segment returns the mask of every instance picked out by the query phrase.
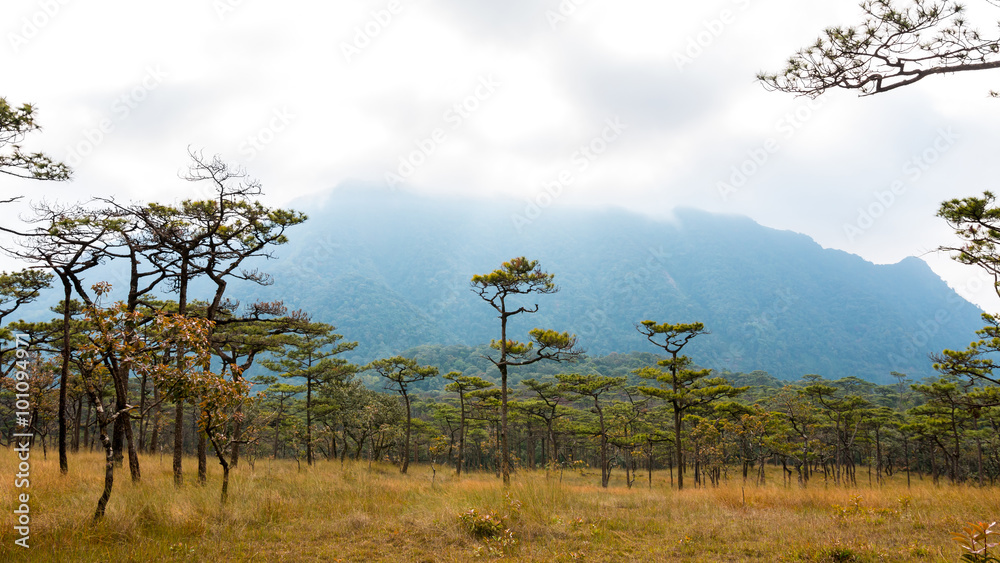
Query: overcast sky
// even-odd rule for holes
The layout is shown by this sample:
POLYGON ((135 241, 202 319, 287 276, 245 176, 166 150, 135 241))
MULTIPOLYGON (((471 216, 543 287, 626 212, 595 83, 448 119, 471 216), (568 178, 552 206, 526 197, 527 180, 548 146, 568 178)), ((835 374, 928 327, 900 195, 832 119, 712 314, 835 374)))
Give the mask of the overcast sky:
MULTIPOLYGON (((76 174, 70 184, 40 183, 0 178, 0 193, 71 202, 93 195, 162 202, 201 196, 194 186, 179 179, 189 145, 243 166, 265 186, 267 204, 278 205, 355 180, 427 193, 509 197, 543 205, 614 205, 665 218, 676 205, 746 215, 767 226, 805 233, 824 246, 849 251, 877 263, 894 263, 909 255, 920 255, 962 295, 991 311, 998 310, 996 294, 973 271, 927 251, 953 240, 945 223, 933 217, 941 200, 995 190, 1000 101, 987 98, 990 88, 1000 89, 1000 71, 937 77, 891 93, 861 99, 851 92, 833 92, 816 101, 765 91, 753 78, 758 70, 776 70, 797 49, 813 41, 825 26, 860 22, 857 1, 730 0, 691 2, 652 0, 344 0, 333 2, 242 0, 180 0, 158 3, 128 1, 6 0, 0 27, 0 92, 11 104, 34 103, 44 130, 25 144, 72 164, 76 174)), ((991 33, 1000 10, 972 0, 970 19, 991 33)), ((0 221, 15 225, 14 208, 0 210, 0 221)))

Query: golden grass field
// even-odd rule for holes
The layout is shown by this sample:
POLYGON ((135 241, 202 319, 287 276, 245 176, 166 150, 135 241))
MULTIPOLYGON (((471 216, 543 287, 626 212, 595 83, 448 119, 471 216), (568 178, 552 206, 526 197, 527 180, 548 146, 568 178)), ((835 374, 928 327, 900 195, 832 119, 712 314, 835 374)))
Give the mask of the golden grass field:
POLYGON ((452 471, 439 468, 433 484, 430 466, 413 464, 405 477, 393 466, 322 461, 310 470, 291 461, 258 460, 252 470, 245 462, 233 472, 229 504, 220 508, 221 469, 212 464, 207 486, 194 484, 195 459, 185 459, 186 483, 181 490, 173 487, 170 456, 143 456, 143 483, 132 485, 126 467, 117 471, 115 489, 104 521, 94 526, 90 519, 102 486, 102 456, 88 453, 70 456, 70 475, 60 477, 55 454, 43 461, 32 451, 30 550, 14 545, 15 462, 13 451, 0 449, 0 477, 4 525, 0 529, 0 561, 105 562, 146 561, 362 561, 421 562, 471 561, 501 558, 522 561, 958 561, 961 551, 949 536, 970 521, 996 519, 1000 513, 1000 489, 941 485, 914 478, 912 490, 901 477, 881 488, 825 486, 819 478, 806 489, 782 486, 779 469, 766 487, 743 486, 739 478, 717 488, 670 490, 667 473, 655 473, 652 491, 642 480, 631 491, 624 486, 623 474, 615 470, 610 489, 602 490, 598 470, 569 472, 547 478, 544 471, 516 473, 508 497, 493 473, 472 473, 457 480, 452 471), (458 515, 471 509, 506 517, 507 543, 476 538, 458 515))

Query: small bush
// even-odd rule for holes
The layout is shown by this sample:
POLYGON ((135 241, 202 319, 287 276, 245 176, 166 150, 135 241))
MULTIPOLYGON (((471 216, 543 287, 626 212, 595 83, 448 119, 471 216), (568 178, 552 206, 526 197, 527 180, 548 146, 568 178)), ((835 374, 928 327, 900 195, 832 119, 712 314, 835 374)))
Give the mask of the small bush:
POLYGON ((497 536, 503 532, 505 528, 504 523, 500 515, 493 511, 477 511, 474 507, 458 515, 459 520, 468 532, 477 539, 483 539, 497 536))
POLYGON ((851 549, 840 545, 835 545, 821 549, 819 555, 821 561, 829 561, 835 563, 844 563, 859 561, 858 555, 851 549))
POLYGON ((476 548, 475 555, 480 557, 484 556, 501 557, 511 553, 518 543, 517 539, 511 527, 512 522, 519 518, 521 505, 520 501, 511 498, 508 492, 505 496, 503 513, 493 510, 480 511, 473 508, 459 514, 458 518, 463 527, 475 538, 483 541, 484 545, 476 548))
POLYGON ((961 560, 971 563, 1000 563, 1000 559, 989 553, 990 548, 1000 546, 1000 530, 994 529, 996 522, 989 523, 981 522, 967 524, 961 532, 952 534, 953 540, 967 551, 962 555, 961 560))

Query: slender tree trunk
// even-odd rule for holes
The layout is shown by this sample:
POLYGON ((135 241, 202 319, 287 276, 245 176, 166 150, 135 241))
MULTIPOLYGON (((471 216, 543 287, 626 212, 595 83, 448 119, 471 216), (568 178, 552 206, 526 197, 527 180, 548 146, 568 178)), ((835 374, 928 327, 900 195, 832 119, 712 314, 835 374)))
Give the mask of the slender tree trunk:
MULTIPOLYGON (((113 426, 112 439, 114 452, 115 462, 120 465, 123 463, 124 459, 126 432, 125 427, 128 421, 127 415, 120 415, 114 421, 113 426)), ((115 399, 114 408, 115 412, 120 412, 126 408, 128 397, 128 376, 127 372, 123 374, 123 366, 119 365, 112 375, 114 380, 115 394, 115 399)))
POLYGON ((465 438, 466 412, 464 400, 464 392, 460 392, 460 406, 461 410, 460 415, 459 443, 457 464, 456 469, 456 475, 461 476, 464 461, 465 447, 465 438))
POLYGON ((138 452, 147 452, 145 440, 148 423, 147 418, 145 414, 146 410, 147 384, 147 374, 143 372, 140 385, 140 396, 139 419, 138 425, 139 429, 138 448, 138 452))
POLYGON ((173 473, 175 486, 180 487, 183 483, 182 463, 183 451, 183 421, 184 413, 183 409, 184 401, 177 398, 175 406, 174 440, 173 449, 173 473))
POLYGON ((281 401, 279 401, 279 407, 276 419, 274 432, 273 451, 272 457, 276 460, 278 456, 279 441, 280 435, 280 426, 283 408, 281 401))
POLYGON ((58 441, 60 473, 64 475, 68 473, 68 458, 66 450, 66 423, 67 395, 70 361, 70 327, 71 311, 70 304, 72 287, 69 280, 64 275, 60 274, 64 289, 62 362, 60 375, 58 417, 58 441))
POLYGON ((500 439, 501 459, 500 468, 503 484, 507 488, 510 484, 510 476, 511 468, 508 438, 508 379, 507 366, 503 357, 500 364, 501 380, 501 404, 500 439))
MULTIPOLYGON (((182 465, 184 441, 183 437, 184 407, 184 398, 175 398, 175 409, 173 456, 173 473, 175 486, 180 487, 183 483, 182 465)), ((188 262, 185 258, 181 264, 181 274, 179 278, 178 305, 178 314, 182 316, 186 315, 188 274, 188 262)), ((177 366, 180 370, 183 366, 184 349, 177 349, 177 366)))
POLYGON ((908 437, 904 435, 904 458, 906 470, 907 484, 907 488, 909 489, 911 484, 910 479, 910 465, 908 449, 908 437))
POLYGON ((627 488, 632 489, 632 479, 630 470, 631 462, 630 463, 631 458, 630 453, 627 449, 624 453, 625 461, 624 465, 625 465, 626 480, 627 488))
POLYGON ((84 433, 83 438, 83 443, 85 448, 89 448, 92 452, 92 443, 90 437, 91 416, 92 412, 92 407, 91 403, 87 400, 87 414, 85 422, 83 428, 84 433))
POLYGON ((936 457, 933 445, 930 445, 928 449, 929 450, 931 471, 934 484, 938 484, 938 472, 936 464, 936 457))
POLYGON ((682 414, 678 405, 674 401, 674 419, 675 453, 677 464, 677 490, 683 490, 683 454, 681 438, 682 425, 682 414))
POLYGON ((602 475, 602 487, 607 489, 610 478, 610 471, 608 455, 608 446, 607 433, 604 422, 603 412, 598 403, 598 399, 594 397, 595 408, 598 413, 599 417, 601 437, 600 450, 600 459, 602 475))
POLYGON ((160 395, 158 389, 154 384, 153 389, 153 395, 155 406, 153 412, 152 426, 150 439, 148 447, 149 451, 153 453, 160 451, 159 436, 160 418, 161 412, 160 395))
POLYGON ((535 469, 535 437, 529 424, 527 429, 526 450, 528 467, 531 471, 535 469))
POLYGON ((120 418, 125 417, 125 425, 124 425, 128 447, 129 464, 132 482, 137 483, 141 481, 141 473, 135 441, 133 436, 131 420, 129 412, 125 412, 118 416, 120 418))
POLYGON ((71 446, 73 452, 75 453, 79 451, 80 441, 81 421, 84 401, 82 394, 77 401, 75 416, 75 430, 71 446))
POLYGON ((876 479, 878 484, 882 485, 882 458, 880 440, 880 433, 876 429, 876 479))
POLYGON ((102 520, 105 515, 106 507, 112 493, 114 481, 114 474, 115 462, 114 458, 113 445, 105 430, 105 426, 101 425, 100 439, 106 453, 105 475, 104 488, 98 502, 93 519, 95 523, 102 520))
POLYGON ((648 483, 650 490, 652 487, 653 458, 653 446, 651 441, 648 444, 647 469, 648 479, 648 483))
POLYGON ((549 443, 551 454, 549 464, 553 470, 558 466, 558 452, 554 429, 554 420, 547 420, 547 424, 549 435, 549 443))
POLYGON ((227 501, 228 497, 228 488, 229 482, 230 468, 228 464, 223 463, 223 478, 221 492, 221 504, 225 505, 227 501))
MULTIPOLYGON (((977 434, 976 440, 977 446, 977 458, 978 466, 977 470, 978 480, 978 484, 981 489, 984 485, 983 476, 983 464, 982 445, 981 440, 977 434)), ((977 421, 977 432, 978 430, 978 419, 977 421)))
POLYGON ((409 463, 409 448, 411 436, 411 409, 408 395, 405 391, 405 388, 401 387, 406 408, 407 418, 403 453, 402 460, 402 465, 400 470, 402 474, 406 474, 409 463))
POLYGON ((200 430, 195 423, 195 430, 197 438, 198 476, 198 483, 204 485, 207 481, 207 438, 206 433, 200 430))
MULTIPOLYGON (((233 443, 232 448, 230 463, 231 468, 236 468, 239 462, 241 450, 239 441, 233 443)), ((233 421, 233 437, 239 437, 241 432, 241 424, 238 418, 233 421)), ((239 405, 236 410, 237 414, 242 413, 242 405, 239 405)), ((201 452, 199 449, 199 463, 201 463, 201 452)), ((296 452, 296 458, 298 455, 296 452)))
POLYGON ((312 378, 307 376, 306 419, 306 443, 307 465, 312 466, 313 464, 312 417, 312 378))

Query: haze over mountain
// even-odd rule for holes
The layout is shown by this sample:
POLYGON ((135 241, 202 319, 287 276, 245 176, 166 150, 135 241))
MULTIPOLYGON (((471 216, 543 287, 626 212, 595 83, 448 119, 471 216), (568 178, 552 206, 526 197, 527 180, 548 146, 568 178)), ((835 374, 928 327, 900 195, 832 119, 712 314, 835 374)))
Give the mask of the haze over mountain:
POLYGON ((395 354, 421 344, 482 344, 500 336, 495 311, 469 289, 473 274, 488 273, 510 258, 523 255, 539 261, 543 269, 554 274, 561 291, 525 300, 523 305, 539 304, 538 314, 520 316, 512 323, 510 336, 523 339, 534 326, 571 331, 590 354, 655 350, 633 327, 638 321, 701 322, 713 333, 696 339, 685 351, 701 366, 733 371, 764 370, 788 380, 812 373, 834 378, 852 375, 884 383, 893 369, 917 377, 933 374, 927 355, 945 348, 963 348, 980 328, 979 309, 956 294, 920 259, 908 258, 893 265, 876 265, 843 251, 824 249, 805 235, 763 227, 744 217, 677 209, 674 221, 659 221, 616 209, 525 208, 525 202, 445 199, 347 184, 318 199, 304 200, 291 207, 307 212, 310 220, 289 232, 290 243, 274 253, 281 259, 260 265, 276 277, 273 287, 234 286, 232 295, 245 299, 283 299, 292 308, 303 308, 317 320, 333 323, 347 339, 361 342, 354 355, 360 360, 395 354))

